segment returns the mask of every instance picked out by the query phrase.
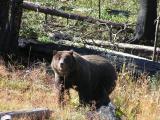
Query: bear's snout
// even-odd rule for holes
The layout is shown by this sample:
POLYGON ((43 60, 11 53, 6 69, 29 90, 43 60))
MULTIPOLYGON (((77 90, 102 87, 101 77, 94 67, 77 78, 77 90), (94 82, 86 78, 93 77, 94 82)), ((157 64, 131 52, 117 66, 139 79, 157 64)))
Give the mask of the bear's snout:
POLYGON ((64 62, 62 61, 59 62, 59 66, 62 70, 64 67, 64 62))
POLYGON ((66 71, 67 68, 68 70, 67 62, 66 64, 65 59, 61 59, 59 62, 59 69, 62 71, 66 71))
POLYGON ((62 61, 60 64, 61 69, 62 67, 63 69, 64 64, 62 61))

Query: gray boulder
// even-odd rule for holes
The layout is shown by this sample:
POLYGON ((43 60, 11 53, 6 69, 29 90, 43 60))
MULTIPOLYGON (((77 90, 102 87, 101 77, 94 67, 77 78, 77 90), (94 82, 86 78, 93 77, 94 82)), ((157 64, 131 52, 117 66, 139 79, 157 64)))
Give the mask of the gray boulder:
POLYGON ((94 111, 91 111, 87 113, 87 119, 90 120, 122 120, 120 118, 116 117, 116 108, 111 102, 106 106, 101 106, 100 108, 93 112, 94 111))

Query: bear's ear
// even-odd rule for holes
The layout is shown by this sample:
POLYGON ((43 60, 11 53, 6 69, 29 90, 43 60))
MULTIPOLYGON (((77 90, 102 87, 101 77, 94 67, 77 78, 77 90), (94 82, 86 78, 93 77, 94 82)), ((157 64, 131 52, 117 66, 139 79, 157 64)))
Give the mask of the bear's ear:
POLYGON ((57 50, 53 50, 53 56, 57 54, 57 50))
POLYGON ((75 51, 71 50, 69 52, 70 55, 73 55, 73 52, 75 51))

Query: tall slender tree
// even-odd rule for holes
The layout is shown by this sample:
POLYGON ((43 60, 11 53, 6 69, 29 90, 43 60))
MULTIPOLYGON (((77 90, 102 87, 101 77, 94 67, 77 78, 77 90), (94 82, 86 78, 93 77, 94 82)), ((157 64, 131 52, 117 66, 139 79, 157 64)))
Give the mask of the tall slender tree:
POLYGON ((154 41, 153 43, 155 36, 155 28, 156 26, 155 21, 157 17, 157 0, 140 0, 140 9, 138 15, 135 31, 134 37, 129 40, 130 43, 136 44, 153 45, 154 41))

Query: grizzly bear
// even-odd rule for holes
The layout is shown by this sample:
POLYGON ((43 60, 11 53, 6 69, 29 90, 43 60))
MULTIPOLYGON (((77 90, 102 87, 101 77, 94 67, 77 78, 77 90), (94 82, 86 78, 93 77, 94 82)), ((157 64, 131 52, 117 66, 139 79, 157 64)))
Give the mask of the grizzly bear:
POLYGON ((56 87, 57 86, 58 87, 59 95, 59 101, 60 105, 63 101, 64 97, 64 93, 65 89, 68 93, 69 89, 74 87, 75 85, 79 96, 79 100, 80 104, 85 105, 89 104, 90 106, 94 100, 95 104, 95 107, 98 108, 103 105, 107 105, 110 101, 109 96, 115 87, 117 78, 117 75, 115 70, 111 63, 110 63, 104 58, 100 56, 96 55, 81 55, 71 50, 72 51, 54 51, 53 54, 53 58, 51 64, 51 66, 55 74, 56 87))

